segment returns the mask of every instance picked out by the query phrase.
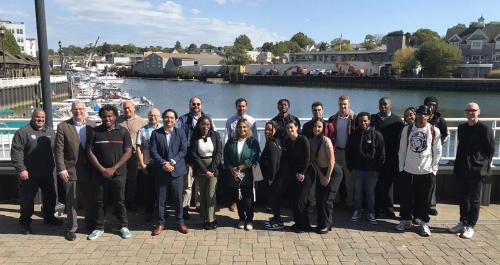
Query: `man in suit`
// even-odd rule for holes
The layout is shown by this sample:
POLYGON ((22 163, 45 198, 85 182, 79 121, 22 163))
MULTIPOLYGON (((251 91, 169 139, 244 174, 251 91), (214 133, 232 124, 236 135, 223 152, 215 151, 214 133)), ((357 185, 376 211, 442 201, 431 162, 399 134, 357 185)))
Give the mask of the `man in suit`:
POLYGON ((93 228, 92 214, 93 209, 92 200, 93 197, 92 192, 90 166, 87 161, 85 150, 86 138, 90 131, 96 124, 92 121, 86 119, 86 112, 84 103, 80 101, 74 101, 71 109, 73 116, 69 119, 60 123, 57 128, 55 148, 54 152, 56 164, 56 171, 64 186, 66 195, 67 229, 65 236, 67 240, 72 241, 76 239, 75 233, 78 227, 77 220, 77 194, 83 195, 85 211, 85 221, 87 229, 92 230, 93 228), (83 186, 83 192, 78 194, 78 190, 80 190, 83 186))
POLYGON ((159 235, 165 227, 165 206, 168 196, 167 191, 172 189, 174 200, 174 206, 176 210, 176 220, 178 227, 178 231, 184 234, 188 234, 188 228, 184 223, 182 201, 183 203, 183 177, 187 174, 186 165, 184 160, 187 150, 187 140, 185 134, 181 129, 175 128, 176 121, 178 116, 174 109, 167 109, 162 114, 164 127, 156 130, 152 133, 150 141, 150 154, 153 162, 155 173, 154 172, 157 194, 156 205, 157 223, 152 232, 153 236, 159 235))

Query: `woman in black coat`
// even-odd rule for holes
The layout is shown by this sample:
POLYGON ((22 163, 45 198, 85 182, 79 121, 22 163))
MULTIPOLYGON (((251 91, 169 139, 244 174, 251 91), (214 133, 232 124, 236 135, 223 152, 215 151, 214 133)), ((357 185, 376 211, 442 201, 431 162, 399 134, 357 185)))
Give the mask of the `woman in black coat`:
POLYGON ((213 129, 211 119, 203 115, 198 120, 193 132, 191 140, 191 156, 193 161, 194 171, 200 190, 200 214, 204 223, 204 228, 208 230, 217 229, 217 224, 215 218, 216 196, 217 177, 219 176, 218 167, 221 163, 222 159, 222 143, 220 135, 213 129))

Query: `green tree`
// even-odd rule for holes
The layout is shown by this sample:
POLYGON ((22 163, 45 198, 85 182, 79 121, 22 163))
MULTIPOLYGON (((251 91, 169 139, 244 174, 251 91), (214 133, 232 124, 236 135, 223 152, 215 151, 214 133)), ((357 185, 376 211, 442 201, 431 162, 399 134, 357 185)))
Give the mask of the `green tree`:
POLYGON ((267 52, 271 51, 273 47, 273 43, 271 42, 267 42, 263 43, 263 44, 261 48, 262 48, 262 51, 267 52))
MULTIPOLYGON (((14 36, 10 31, 6 29, 3 42, 5 46, 5 49, 7 52, 13 55, 17 55, 21 53, 21 50, 14 36)), ((3 49, 4 47, 2 47, 2 51, 3 49)))
POLYGON ((353 49, 350 40, 338 38, 336 38, 330 42, 331 46, 335 51, 352 51, 353 49))
POLYGON ((254 50, 253 49, 253 45, 252 47, 251 41, 249 37, 243 34, 243 35, 238 36, 235 40, 233 46, 236 47, 240 48, 246 51, 254 50))
POLYGON ((322 51, 326 51, 328 48, 328 43, 326 42, 320 42, 319 45, 319 50, 322 51))
POLYGON ((303 49, 304 48, 309 45, 313 45, 315 44, 314 40, 308 37, 308 36, 301 32, 299 32, 292 36, 293 37, 289 40, 296 43, 297 43, 299 47, 303 49))
POLYGON ((377 40, 376 36, 371 34, 367 34, 362 44, 363 47, 368 50, 371 50, 377 47, 377 40))
POLYGON ((238 46, 231 46, 225 48, 225 54, 226 58, 227 59, 223 60, 222 64, 227 65, 245 65, 251 63, 252 61, 246 50, 242 47, 238 46))
POLYGON ((392 67, 393 71, 397 74, 412 72, 418 66, 418 62, 415 56, 415 53, 416 49, 412 47, 408 47, 396 51, 393 58, 393 62, 392 67))
POLYGON ((296 42, 290 41, 279 41, 281 42, 277 42, 272 46, 271 51, 275 56, 280 56, 286 53, 297 52, 301 50, 301 48, 296 42))
POLYGON ((183 52, 183 49, 181 44, 180 41, 176 41, 174 48, 177 52, 183 52))
POLYGON ((206 43, 202 44, 201 44, 199 48, 202 49, 215 49, 216 47, 212 45, 208 44, 204 44, 206 43))
POLYGON ((105 42, 99 47, 98 48, 98 52, 101 56, 105 55, 109 53, 111 53, 112 49, 111 51, 111 46, 106 42, 105 42))
POLYGON ((459 48, 453 45, 448 44, 441 40, 432 40, 424 43, 417 49, 415 55, 416 59, 420 62, 424 76, 429 77, 449 77, 451 73, 455 70, 462 60, 462 56, 461 52, 459 48))
POLYGON ((410 41, 410 45, 414 47, 417 47, 427 42, 440 40, 441 38, 438 33, 429 29, 421 28, 412 34, 412 37, 410 41))
POLYGON ((192 43, 186 48, 186 52, 189 53, 194 53, 198 47, 197 46, 196 44, 192 43))

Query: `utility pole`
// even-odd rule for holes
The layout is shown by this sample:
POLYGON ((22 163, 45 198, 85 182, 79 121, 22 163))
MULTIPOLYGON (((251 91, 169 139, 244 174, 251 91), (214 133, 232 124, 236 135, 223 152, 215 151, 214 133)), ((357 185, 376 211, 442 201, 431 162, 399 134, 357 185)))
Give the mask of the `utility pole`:
POLYGON ((58 43, 59 47, 59 54, 61 67, 61 71, 62 75, 65 75, 65 71, 64 58, 64 54, 62 48, 62 43, 59 39, 58 43))
POLYGON ((47 34, 46 29, 45 9, 44 4, 44 0, 35 0, 35 5, 36 19, 38 40, 39 52, 39 59, 41 80, 43 109, 44 109, 46 116, 46 126, 51 128, 53 127, 52 106, 52 90, 50 80, 50 76, 48 60, 47 34))

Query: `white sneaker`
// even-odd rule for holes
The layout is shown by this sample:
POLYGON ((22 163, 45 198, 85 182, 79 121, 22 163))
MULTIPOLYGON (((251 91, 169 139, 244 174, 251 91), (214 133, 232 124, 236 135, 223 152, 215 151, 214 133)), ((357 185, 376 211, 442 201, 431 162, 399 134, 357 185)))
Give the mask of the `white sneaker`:
POLYGON ((252 222, 248 222, 245 227, 246 230, 249 231, 253 230, 253 223, 252 222))
POLYGON ((460 236, 461 238, 470 239, 474 236, 474 231, 473 227, 469 226, 465 226, 464 230, 461 234, 460 236))
POLYGON ((401 220, 399 224, 397 225, 396 225, 395 229, 398 231, 405 231, 407 229, 411 228, 412 225, 411 220, 401 220))
POLYGON ((131 234, 128 228, 126 227, 122 227, 120 230, 121 237, 124 239, 127 239, 131 237, 131 234))
POLYGON ((420 235, 426 237, 427 237, 431 236, 431 232, 429 227, 427 223, 423 222, 421 222, 420 225, 420 235))
POLYGON ((449 228, 448 230, 449 232, 454 234, 463 233, 465 231, 465 227, 462 222, 459 222, 458 224, 453 227, 449 228))
POLYGON ((360 210, 354 210, 353 215, 352 213, 351 221, 356 222, 360 219, 362 214, 360 210))
POLYGON ((99 237, 103 235, 104 231, 105 230, 93 230, 92 233, 87 236, 87 239, 90 240, 95 240, 99 238, 99 237))
POLYGON ((239 221, 237 225, 237 228, 240 229, 244 229, 245 227, 245 222, 243 221, 239 221))

